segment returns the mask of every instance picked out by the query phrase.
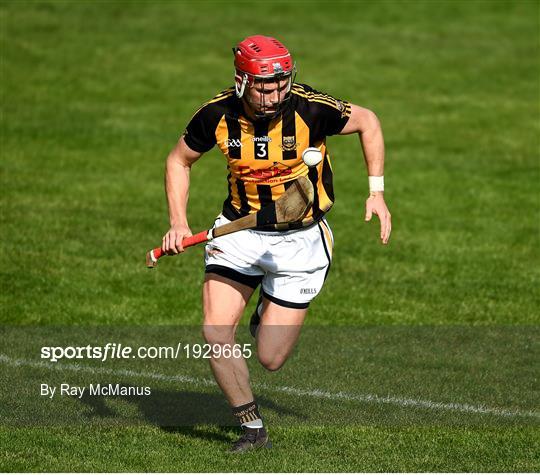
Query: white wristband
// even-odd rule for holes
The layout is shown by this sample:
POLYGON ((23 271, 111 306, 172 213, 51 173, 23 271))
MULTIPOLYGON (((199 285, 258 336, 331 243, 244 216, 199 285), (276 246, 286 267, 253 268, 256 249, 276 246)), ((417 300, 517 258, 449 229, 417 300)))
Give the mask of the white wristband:
POLYGON ((369 183, 369 188, 370 192, 375 192, 384 191, 384 176, 370 176, 368 177, 369 183))

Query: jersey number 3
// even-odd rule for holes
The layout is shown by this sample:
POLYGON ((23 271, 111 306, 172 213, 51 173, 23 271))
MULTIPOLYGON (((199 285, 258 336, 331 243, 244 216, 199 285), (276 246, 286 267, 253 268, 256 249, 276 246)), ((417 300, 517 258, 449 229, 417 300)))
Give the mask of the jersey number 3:
POLYGON ((256 155, 257 159, 268 159, 268 152, 267 143, 256 143, 257 152, 256 155))

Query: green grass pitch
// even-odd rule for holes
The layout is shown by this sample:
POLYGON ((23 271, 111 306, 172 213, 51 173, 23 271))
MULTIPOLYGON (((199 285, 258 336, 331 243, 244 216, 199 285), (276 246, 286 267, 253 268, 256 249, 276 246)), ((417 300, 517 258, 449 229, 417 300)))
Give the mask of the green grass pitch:
MULTIPOLYGON (((278 2, 44 2, 4 0, 0 4, 1 200, 0 471, 539 471, 539 257, 540 44, 539 1, 278 2), (35 406, 34 387, 40 378, 64 378, 72 382, 104 377, 91 365, 77 372, 66 366, 31 366, 38 339, 17 339, 23 324, 29 332, 85 325, 116 328, 193 329, 201 322, 202 248, 195 248, 149 272, 144 266, 144 251, 160 242, 168 224, 163 188, 164 159, 199 105, 232 83, 232 45, 255 32, 278 37, 291 49, 298 67, 297 81, 374 110, 382 122, 386 145, 386 198, 393 217, 393 234, 388 248, 378 242, 378 223, 362 222, 367 183, 360 145, 355 136, 329 138, 337 202, 328 217, 335 235, 334 263, 323 292, 312 305, 299 348, 281 372, 268 375, 250 360, 255 393, 268 420, 275 449, 238 458, 224 452, 237 433, 221 416, 228 410, 216 387, 204 382, 212 376, 206 362, 171 366, 130 365, 138 373, 124 379, 156 387, 151 408, 129 399, 71 401, 65 408, 41 406, 42 417, 71 419, 71 423, 18 424, 15 415, 35 406), (163 406, 206 415, 191 423, 168 424, 163 406), (173 378, 178 372, 191 376, 181 384, 173 378), (163 375, 154 381, 148 371, 163 375)), ((193 232, 207 228, 219 211, 226 194, 225 161, 215 149, 193 166, 188 214, 193 232)))

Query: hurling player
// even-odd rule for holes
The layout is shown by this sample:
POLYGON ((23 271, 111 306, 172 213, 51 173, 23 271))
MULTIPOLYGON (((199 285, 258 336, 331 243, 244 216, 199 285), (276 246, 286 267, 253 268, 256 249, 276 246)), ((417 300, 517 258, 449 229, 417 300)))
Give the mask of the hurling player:
MULTIPOLYGON (((170 254, 183 252, 182 239, 191 235, 186 215, 191 167, 205 153, 217 145, 228 163, 228 195, 215 222, 215 227, 255 212, 279 198, 298 176, 307 176, 313 184, 315 195, 313 206, 303 220, 292 224, 286 229, 261 229, 241 231, 214 239, 205 248, 205 280, 203 289, 204 337, 209 344, 234 345, 236 329, 247 303, 257 287, 259 300, 250 327, 256 339, 258 360, 267 370, 276 371, 285 363, 297 340, 310 303, 321 290, 332 261, 333 237, 325 216, 334 203, 333 174, 326 138, 331 135, 358 134, 368 171, 370 192, 366 202, 365 220, 369 221, 374 213, 380 218, 382 244, 388 243, 391 229, 390 214, 383 198, 384 141, 380 125, 375 114, 369 110, 317 91, 305 84, 295 83, 295 65, 290 53, 282 43, 272 37, 250 36, 234 47, 235 84, 208 101, 195 113, 182 136, 167 158, 165 181, 171 227, 163 239, 162 249, 170 254), (309 167, 302 161, 302 152, 308 147, 317 147, 324 158, 317 166, 309 167)), ((239 440, 233 444, 232 451, 239 452, 272 445, 250 386, 248 367, 244 358, 214 356, 210 361, 213 373, 243 431, 239 440)))

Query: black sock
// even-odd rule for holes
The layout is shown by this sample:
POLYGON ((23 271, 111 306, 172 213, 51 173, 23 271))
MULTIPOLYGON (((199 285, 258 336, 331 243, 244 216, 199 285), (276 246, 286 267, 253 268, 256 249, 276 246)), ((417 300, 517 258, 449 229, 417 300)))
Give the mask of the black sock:
POLYGON ((263 427, 262 418, 259 412, 258 406, 256 402, 252 400, 252 402, 239 406, 232 408, 232 413, 237 419, 240 425, 244 427, 253 428, 259 428, 263 427))

